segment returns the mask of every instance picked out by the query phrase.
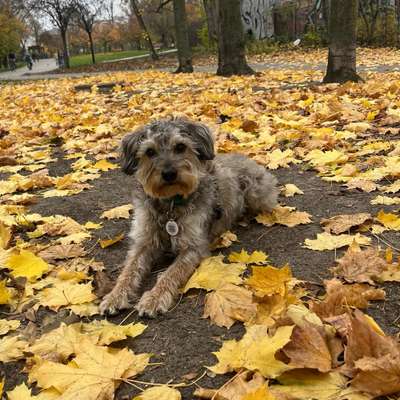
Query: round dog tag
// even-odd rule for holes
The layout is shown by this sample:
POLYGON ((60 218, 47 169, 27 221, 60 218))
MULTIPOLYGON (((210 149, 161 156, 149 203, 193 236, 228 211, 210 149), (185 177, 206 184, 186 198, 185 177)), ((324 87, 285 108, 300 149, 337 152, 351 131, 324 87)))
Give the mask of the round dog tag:
POLYGON ((178 224, 173 220, 168 220, 165 227, 167 232, 170 236, 175 236, 178 234, 179 230, 178 224))

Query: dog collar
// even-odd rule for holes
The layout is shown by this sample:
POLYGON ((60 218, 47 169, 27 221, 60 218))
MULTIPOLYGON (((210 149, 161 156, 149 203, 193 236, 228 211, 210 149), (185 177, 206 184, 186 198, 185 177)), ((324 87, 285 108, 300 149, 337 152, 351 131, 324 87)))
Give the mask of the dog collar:
POLYGON ((182 206, 187 204, 188 203, 188 199, 186 199, 181 195, 178 194, 170 198, 168 198, 163 201, 167 202, 171 202, 172 206, 182 206))

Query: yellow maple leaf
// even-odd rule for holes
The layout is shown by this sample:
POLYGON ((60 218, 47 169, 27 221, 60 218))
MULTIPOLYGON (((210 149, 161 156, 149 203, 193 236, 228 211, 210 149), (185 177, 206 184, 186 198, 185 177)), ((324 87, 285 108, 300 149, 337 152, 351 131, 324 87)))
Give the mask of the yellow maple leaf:
POLYGON ((29 251, 21 249, 19 254, 14 254, 9 257, 5 264, 7 268, 11 269, 11 275, 14 277, 26 277, 30 282, 34 282, 49 270, 49 265, 41 258, 29 251))
POLYGON ((293 184, 286 184, 284 187, 282 192, 285 197, 292 197, 296 194, 304 194, 304 192, 295 185, 293 184))
POLYGON ((228 260, 231 262, 238 262, 248 264, 265 264, 267 261, 268 255, 261 251, 255 251, 250 254, 246 251, 243 248, 240 253, 234 252, 233 252, 228 256, 228 260))
POLYGON ((85 232, 78 232, 76 233, 70 234, 64 237, 58 238, 58 242, 63 245, 78 244, 82 243, 85 240, 90 238, 91 236, 89 233, 85 232))
POLYGON ((101 214, 101 218, 111 219, 115 219, 120 218, 126 219, 130 218, 130 211, 133 210, 133 206, 131 204, 127 204, 125 205, 119 206, 106 211, 101 214))
POLYGON ((400 179, 398 179, 390 185, 388 186, 383 186, 382 189, 385 193, 398 193, 396 192, 400 191, 400 179))
POLYGON ((9 304, 9 302, 11 298, 11 294, 10 290, 6 287, 6 280, 2 280, 1 282, 0 280, 0 304, 9 304))
POLYGON ((254 291, 255 295, 260 297, 272 295, 277 294, 284 296, 286 292, 286 285, 292 278, 290 267, 287 265, 282 268, 276 268, 271 266, 263 267, 252 267, 252 275, 244 283, 249 286, 254 291))
POLYGON ((210 248, 213 250, 230 247, 232 243, 238 241, 237 235, 229 230, 225 232, 211 244, 210 248))
POLYGON ((298 163, 299 161, 294 158, 294 154, 291 149, 287 149, 283 151, 279 149, 276 149, 271 152, 267 154, 264 161, 259 158, 261 157, 255 157, 256 161, 260 161, 267 166, 267 168, 274 170, 281 167, 288 168, 290 163, 298 163))
POLYGON ((90 230, 95 229, 95 230, 98 229, 102 228, 102 223, 95 223, 91 221, 87 221, 89 222, 86 222, 84 226, 85 228, 90 230))
POLYGON ((118 387, 122 380, 142 372, 147 365, 149 360, 149 355, 145 354, 136 355, 126 348, 120 350, 94 345, 88 340, 81 340, 80 350, 68 365, 53 362, 44 360, 39 360, 37 364, 32 367, 29 373, 29 378, 30 382, 36 382, 41 387, 45 389, 54 388, 61 393, 61 398, 70 399, 76 398, 78 392, 80 398, 88 400, 109 399, 114 398, 114 391, 118 387))
POLYGON ((60 393, 53 389, 43 390, 35 396, 31 395, 31 391, 24 382, 17 386, 12 390, 7 392, 8 399, 11 400, 51 400, 56 399, 60 397, 60 393))
POLYGON ((371 239, 367 237, 363 236, 358 233, 355 235, 342 234, 340 235, 332 235, 327 232, 317 234, 317 239, 305 239, 304 245, 303 247, 313 250, 323 251, 324 250, 332 250, 340 248, 346 246, 350 245, 354 242, 360 245, 370 245, 371 239))
POLYGON ((245 264, 239 263, 225 264, 223 261, 224 255, 219 255, 221 256, 210 257, 202 261, 202 262, 190 278, 182 291, 185 292, 192 288, 199 288, 207 290, 215 290, 223 284, 226 283, 239 284, 243 281, 240 275, 244 272, 246 268, 245 264))
POLYGON ((337 150, 326 151, 322 151, 318 149, 315 149, 308 153, 304 160, 310 161, 311 165, 316 166, 326 165, 333 164, 340 164, 345 162, 348 160, 348 156, 344 153, 337 150))
POLYGON ((91 168, 97 169, 103 171, 107 171, 109 170, 118 168, 118 165, 114 164, 104 159, 97 161, 91 168))
POLYGON ((133 338, 140 335, 147 327, 146 325, 139 323, 133 323, 125 325, 116 325, 112 323, 105 320, 95 320, 90 323, 82 324, 80 327, 82 332, 96 338, 95 343, 101 345, 107 345, 113 342, 125 339, 129 336, 133 338))
POLYGON ((300 224, 306 224, 311 223, 311 215, 305 212, 294 211, 293 207, 278 206, 270 213, 265 213, 257 215, 256 221, 263 224, 267 226, 271 226, 275 224, 279 224, 290 227, 293 227, 300 224))
POLYGON ((223 342, 222 348, 217 352, 212 353, 218 358, 218 363, 214 366, 208 368, 213 372, 219 374, 224 374, 228 372, 235 371, 245 368, 252 371, 259 371, 264 377, 275 378, 291 368, 291 367, 275 358, 275 353, 282 348, 289 342, 294 326, 283 326, 278 328, 272 337, 268 335, 268 327, 261 325, 253 325, 248 327, 246 333, 240 341, 232 340, 223 342))
POLYGON ((9 331, 16 330, 20 325, 20 321, 18 320, 12 320, 0 319, 0 335, 4 335, 8 333, 9 331))
POLYGON ((167 386, 162 385, 162 386, 155 387, 144 390, 140 395, 134 397, 132 400, 181 400, 181 395, 179 391, 173 388, 167 386))
POLYGON ((83 304, 93 301, 96 297, 94 293, 92 293, 92 286, 90 282, 85 284, 78 284, 73 281, 59 281, 51 287, 43 289, 38 295, 41 305, 46 306, 56 311, 62 306, 67 306, 83 304))
POLYGON ((75 314, 81 317, 89 317, 101 313, 97 304, 89 303, 84 303, 82 304, 69 306, 69 309, 75 314))
POLYGON ((395 214, 391 213, 385 213, 382 209, 378 214, 376 218, 385 228, 392 230, 396 230, 396 231, 400 230, 400 217, 395 214))

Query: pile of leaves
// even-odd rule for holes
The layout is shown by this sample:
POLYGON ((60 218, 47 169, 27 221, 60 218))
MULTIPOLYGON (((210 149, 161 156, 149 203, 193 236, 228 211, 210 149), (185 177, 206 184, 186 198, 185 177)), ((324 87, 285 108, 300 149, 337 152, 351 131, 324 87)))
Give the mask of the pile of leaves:
MULTIPOLYGON (((67 79, 1 86, 0 101, 0 301, 4 317, 0 322, 0 363, 24 363, 24 383, 7 392, 8 399, 49 398, 112 398, 121 382, 143 390, 144 384, 135 377, 148 367, 151 355, 115 345, 116 341, 140 335, 146 327, 141 324, 111 324, 98 315, 98 296, 93 282, 104 272, 104 265, 90 256, 89 241, 105 222, 117 218, 127 219, 134 211, 129 204, 118 205, 81 223, 66 215, 53 214, 43 215, 29 211, 31 205, 52 197, 66 198, 93 189, 93 184, 104 173, 117 167, 118 146, 122 135, 153 118, 182 113, 213 126, 219 152, 242 152, 271 170, 294 167, 315 172, 323 181, 340 183, 344 192, 376 193, 371 205, 382 207, 379 212, 338 215, 320 222, 320 233, 298 244, 312 251, 327 251, 347 248, 347 252, 332 267, 333 278, 323 282, 323 291, 316 290, 313 284, 296 280, 289 266, 277 268, 263 251, 249 254, 245 251, 230 254, 227 260, 218 255, 204 261, 182 291, 207 290, 203 314, 212 323, 228 329, 235 323, 243 323, 247 331, 241 339, 224 342, 216 355, 216 364, 208 367, 208 374, 227 374, 227 382, 219 389, 201 388, 201 380, 195 380, 197 397, 228 400, 289 399, 369 399, 400 392, 400 352, 398 338, 385 335, 375 321, 362 312, 370 301, 382 301, 385 297, 382 282, 400 282, 400 268, 395 246, 390 235, 399 231, 400 151, 399 74, 393 73, 382 75, 370 73, 365 84, 311 86, 303 83, 322 78, 319 71, 265 71, 258 76, 222 78, 207 74, 173 75, 157 71, 104 75, 77 80, 67 79), (44 327, 39 316, 44 309, 62 315, 65 323, 55 327, 44 327), (60 175, 50 171, 61 158, 70 164, 70 171, 60 175), (90 90, 77 90, 77 84, 86 84, 90 90), (384 246, 383 250, 373 244, 377 237, 384 246)), ((290 184, 282 188, 281 204, 271 213, 257 216, 256 221, 267 229, 277 224, 290 229, 299 225, 318 224, 317 219, 305 210, 297 210, 284 204, 285 197, 300 196, 306 189, 290 184)), ((177 387, 148 382, 155 386, 138 395, 140 399, 180 399, 177 387)), ((105 252, 123 238, 122 234, 93 243, 105 252)), ((222 237, 216 247, 228 247, 236 237, 231 231, 222 237)))

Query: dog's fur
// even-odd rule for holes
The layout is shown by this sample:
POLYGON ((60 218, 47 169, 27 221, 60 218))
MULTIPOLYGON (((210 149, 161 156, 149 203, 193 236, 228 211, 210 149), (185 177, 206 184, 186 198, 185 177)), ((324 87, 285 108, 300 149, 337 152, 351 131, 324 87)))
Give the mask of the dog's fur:
POLYGON ((130 234, 132 244, 120 275, 113 290, 104 298, 100 305, 101 313, 114 313, 121 309, 131 307, 131 302, 139 299, 139 291, 143 278, 150 270, 153 263, 165 252, 172 252, 176 257, 172 264, 159 276, 154 287, 142 295, 136 306, 140 315, 154 316, 158 312, 165 312, 171 307, 180 287, 184 285, 202 260, 210 254, 210 244, 242 217, 272 210, 277 203, 278 191, 275 178, 253 160, 239 154, 221 155, 215 156, 213 135, 205 125, 182 118, 158 120, 142 127, 122 140, 122 168, 125 173, 133 175, 133 195, 134 217, 130 234), (171 217, 171 210, 180 232, 175 236, 170 236, 166 230, 166 223, 171 217), (178 174, 173 181, 165 182, 165 171, 178 174), (182 199, 175 203, 177 194, 182 199))

